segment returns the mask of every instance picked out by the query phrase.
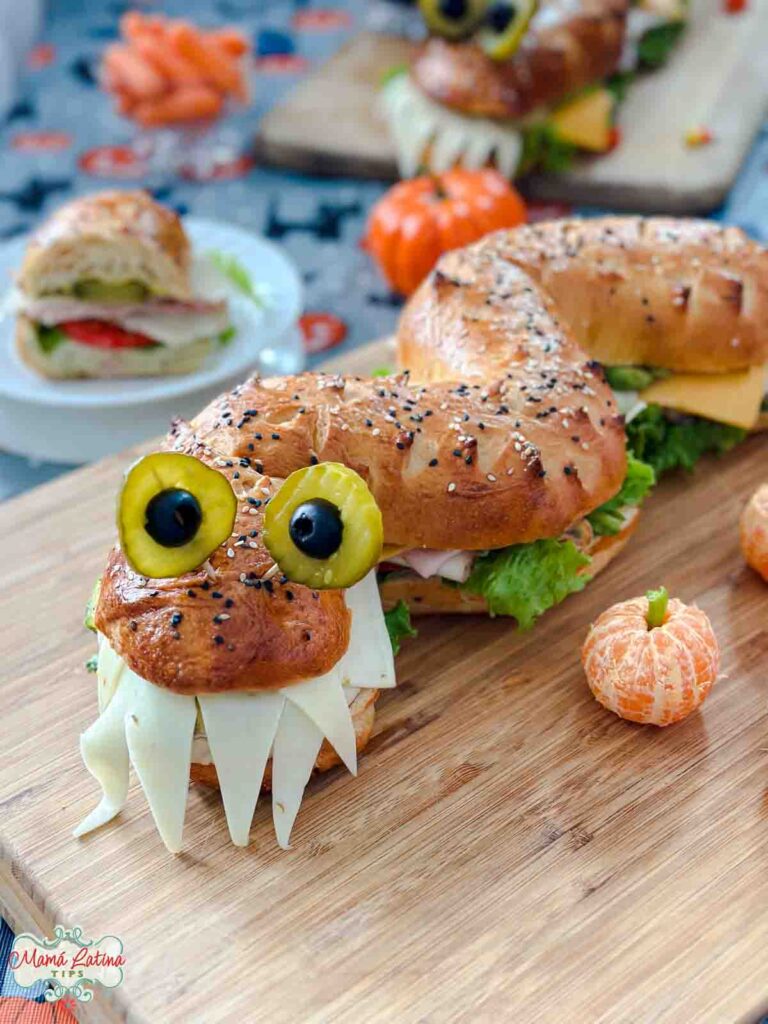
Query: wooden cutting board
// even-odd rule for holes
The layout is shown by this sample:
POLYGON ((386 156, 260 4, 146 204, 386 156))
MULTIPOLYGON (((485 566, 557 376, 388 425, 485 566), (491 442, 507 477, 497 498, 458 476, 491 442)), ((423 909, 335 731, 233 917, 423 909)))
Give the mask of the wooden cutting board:
MULTIPOLYGON (((768 3, 752 0, 742 15, 723 14, 724 0, 692 0, 689 28, 666 68, 647 75, 634 84, 620 112, 621 144, 611 155, 584 160, 567 175, 537 176, 522 184, 527 195, 539 199, 637 211, 687 213, 709 210, 723 202, 754 136, 768 110, 768 3), (709 146, 690 150, 682 142, 687 129, 704 124, 714 133, 716 142, 709 146)), ((278 166, 287 166, 311 173, 392 178, 397 174, 394 150, 385 124, 376 108, 380 83, 387 70, 409 63, 413 45, 399 38, 363 33, 302 82, 265 116, 260 127, 258 146, 262 159, 278 166)))
MULTIPOLYGON (((427 1024, 567 1021, 571 1024, 709 1024, 755 1019, 768 998, 768 701, 768 588, 740 560, 736 526, 742 504, 768 469, 765 436, 755 436, 724 460, 707 462, 693 477, 665 481, 645 511, 630 547, 587 589, 548 614, 531 633, 518 635, 507 620, 425 619, 398 659, 399 688, 382 697, 376 732, 355 780, 339 769, 311 783, 288 854, 275 847, 268 805, 258 809, 248 850, 231 847, 218 795, 193 787, 189 797, 185 853, 174 858, 162 847, 137 787, 119 823, 77 842, 70 830, 93 805, 97 787, 78 759, 78 736, 96 715, 95 684, 82 667, 94 644, 82 627, 82 610, 113 538, 113 496, 128 453, 74 473, 0 506, 0 620, 3 624, 2 713, 0 720, 0 910, 13 926, 51 934, 54 923, 80 926, 93 938, 112 932, 124 940, 127 960, 125 985, 82 1009, 82 1020, 96 1021, 306 1024, 427 1024), (723 648, 723 677, 700 713, 664 731, 625 724, 592 701, 579 666, 579 648, 590 620, 611 603, 663 583, 685 600, 696 600, 711 616, 723 648)), ((380 344, 346 360, 347 368, 364 372, 387 361, 390 349, 380 344)))

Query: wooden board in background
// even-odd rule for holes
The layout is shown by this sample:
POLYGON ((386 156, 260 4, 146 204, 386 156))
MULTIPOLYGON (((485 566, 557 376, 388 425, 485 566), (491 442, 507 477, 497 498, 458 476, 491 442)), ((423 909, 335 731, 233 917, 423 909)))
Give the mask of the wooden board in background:
MULTIPOLYGON (((128 961, 124 986, 82 1008, 83 1020, 175 1024, 269 1022, 273 1024, 432 1024, 566 1021, 570 1024, 717 1024, 755 1019, 768 1001, 768 675, 768 589, 740 560, 736 524, 743 502, 768 470, 765 435, 754 437, 721 461, 706 463, 695 476, 665 482, 645 511, 627 551, 585 590, 548 614, 531 633, 520 635, 503 619, 420 620, 420 634, 398 657, 399 688, 382 697, 375 734, 355 780, 339 769, 312 782, 298 819, 292 852, 280 852, 274 841, 268 802, 258 809, 248 850, 231 847, 218 795, 192 787, 182 856, 167 855, 136 785, 119 823, 77 842, 69 832, 97 798, 97 786, 79 761, 78 736, 96 715, 95 683, 82 667, 94 644, 82 627, 82 610, 113 538, 113 498, 127 453, 72 474, 0 506, 0 612, 3 640, 0 746, 0 910, 14 926, 51 933, 53 923, 78 924, 92 937, 112 932, 124 939, 128 961), (591 700, 577 657, 589 622, 608 604, 662 583, 710 613, 722 645, 724 676, 700 713, 666 731, 621 722, 591 700)), ((346 367, 363 373, 391 358, 385 342, 346 359, 346 367)))
MULTIPOLYGON (((768 4, 754 0, 741 15, 723 14, 723 0, 692 0, 690 27, 666 68, 643 76, 633 85, 619 115, 623 141, 613 154, 580 162, 574 170, 563 176, 538 176, 524 183, 525 193, 535 198, 649 212, 689 213, 710 210, 721 203, 732 184, 753 137, 768 111, 768 4), (683 145, 684 132, 697 125, 706 125, 717 137, 714 145, 692 150, 683 145)), ((378 89, 384 72, 408 62, 413 44, 399 38, 362 34, 301 83, 263 118, 257 145, 264 161, 313 173, 390 178, 396 177, 395 154, 384 122, 376 110, 378 89)))

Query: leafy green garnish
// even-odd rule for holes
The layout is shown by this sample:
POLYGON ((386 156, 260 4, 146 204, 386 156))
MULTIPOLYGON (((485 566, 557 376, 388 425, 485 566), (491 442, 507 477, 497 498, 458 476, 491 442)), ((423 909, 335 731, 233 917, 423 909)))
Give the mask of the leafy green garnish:
POLYGON ((616 391, 640 391, 648 387, 656 380, 665 379, 671 375, 671 371, 661 368, 626 365, 622 366, 605 366, 605 376, 612 389, 616 391))
POLYGON ((380 78, 379 84, 382 88, 387 85, 390 81, 409 72, 409 68, 407 64, 400 64, 398 65, 394 65, 383 72, 380 78))
POLYGON ((86 608, 84 619, 84 626, 92 632, 96 632, 95 619, 95 611, 99 599, 102 582, 100 577, 96 582, 93 589, 86 608))
POLYGON ((401 599, 397 605, 384 614, 385 621, 393 651, 395 656, 399 653, 401 640, 407 637, 417 637, 417 630, 412 627, 408 605, 401 599))
POLYGON ((637 458, 652 466, 658 478, 664 472, 681 467, 689 471, 694 467, 699 458, 708 453, 723 454, 745 438, 747 430, 693 416, 689 416, 673 419, 668 418, 660 406, 653 404, 648 406, 626 425, 628 443, 637 458))
POLYGON ((217 340, 221 346, 226 346, 235 337, 237 332, 235 326, 231 325, 218 335, 217 340))
POLYGON ((647 30, 641 37, 638 44, 638 62, 640 67, 651 68, 657 68, 662 66, 666 63, 685 28, 685 22, 681 20, 661 24, 647 30))
POLYGON ((569 540, 545 539, 487 552, 476 559, 471 575, 462 587, 471 593, 485 597, 491 615, 507 615, 515 618, 521 631, 529 629, 543 612, 559 603, 570 594, 582 590, 590 578, 580 573, 590 562, 590 558, 584 554, 569 540))
POLYGON ((50 327, 39 324, 37 328, 37 334, 38 342, 41 348, 46 354, 50 354, 62 343, 68 340, 66 334, 57 327, 50 327))
POLYGON ((633 71, 617 71, 605 81, 605 87, 612 93, 617 104, 621 103, 625 100, 629 90, 636 78, 636 73, 633 71))
POLYGON ((571 168, 578 153, 578 148, 572 144, 558 138, 552 126, 546 121, 528 126, 523 132, 523 149, 520 161, 520 173, 524 174, 535 169, 546 172, 561 173, 571 168))
POLYGON ((373 377, 386 377, 391 375, 395 372, 392 368, 388 367, 380 367, 372 370, 371 375, 373 377))
POLYGON ((622 509, 639 506, 651 490, 656 482, 656 475, 652 466, 635 458, 633 454, 629 452, 625 479, 619 492, 612 498, 587 516, 596 535, 611 536, 620 532, 624 523, 622 509))
POLYGON ((98 669, 98 655, 94 653, 90 658, 86 660, 85 665, 86 670, 90 673, 96 673, 98 669))
POLYGON ((220 250, 209 250, 207 256, 220 272, 224 274, 235 288, 261 308, 265 305, 262 295, 254 285, 247 269, 235 256, 220 250))

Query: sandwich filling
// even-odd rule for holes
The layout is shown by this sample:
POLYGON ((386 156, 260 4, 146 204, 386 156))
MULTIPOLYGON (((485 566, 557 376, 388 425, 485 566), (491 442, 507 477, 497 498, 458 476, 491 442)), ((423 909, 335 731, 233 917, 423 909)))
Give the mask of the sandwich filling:
POLYGON ((570 528, 563 536, 486 551, 436 551, 420 549, 402 551, 378 567, 380 581, 395 574, 425 579, 437 578, 443 583, 483 597, 491 615, 514 616, 520 629, 530 629, 542 613, 564 600, 570 594, 582 590, 589 580, 590 551, 599 537, 615 536, 629 524, 639 506, 654 485, 655 475, 651 467, 630 455, 625 480, 618 494, 570 528))
POLYGON ((68 370, 87 369, 91 359, 107 352, 141 372, 156 364, 161 368, 166 366, 169 351, 179 358, 199 356, 213 340, 225 345, 235 334, 229 315, 228 296, 232 289, 247 292, 249 298, 261 304, 262 298, 251 283, 247 271, 233 258, 214 250, 193 260, 190 275, 194 297, 185 300, 157 294, 142 280, 87 279, 37 295, 31 295, 21 289, 13 289, 8 302, 11 312, 25 316, 32 324, 41 353, 50 361, 68 370))
POLYGON ((99 635, 98 671, 100 716, 81 737, 81 752, 85 765, 102 787, 101 803, 79 824, 74 835, 81 836, 112 820, 127 802, 130 763, 134 767, 162 839, 171 853, 180 851, 191 763, 215 764, 230 834, 234 845, 246 846, 267 762, 272 759, 272 813, 278 844, 286 849, 304 792, 324 740, 328 741, 352 774, 357 774, 356 735, 350 707, 360 691, 395 687, 392 648, 376 585, 374 572, 344 593, 351 616, 350 641, 346 652, 328 674, 275 690, 239 691, 190 696, 157 687, 131 670, 103 635, 99 635))
POLYGON ((690 470, 704 454, 725 452, 745 438, 748 432, 757 426, 762 414, 768 410, 768 364, 743 371, 720 374, 702 374, 674 373, 656 368, 629 366, 606 367, 606 376, 617 397, 617 401, 626 418, 626 429, 629 446, 639 458, 651 465, 657 474, 680 467, 690 470))

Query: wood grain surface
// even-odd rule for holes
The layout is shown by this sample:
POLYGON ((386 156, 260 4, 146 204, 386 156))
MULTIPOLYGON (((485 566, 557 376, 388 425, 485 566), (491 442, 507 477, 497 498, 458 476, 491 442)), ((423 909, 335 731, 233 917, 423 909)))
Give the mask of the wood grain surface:
MULTIPOLYGON (((621 144, 612 154, 582 161, 566 175, 537 176, 523 183, 524 192, 534 198, 648 212, 692 213, 712 209, 723 200, 768 109, 768 61, 765 57, 768 34, 768 4, 756 0, 739 16, 723 14, 723 0, 692 0, 689 28, 666 68, 644 76, 634 84, 620 112, 621 144), (703 124, 715 134, 714 145, 688 150, 682 141, 687 130, 703 124)), ((264 117, 257 146, 264 161, 309 172, 387 178, 396 177, 395 153, 385 125, 375 106, 382 76, 394 67, 408 63, 412 44, 397 38, 363 33, 302 82, 264 117)))
MULTIPOLYGON (((127 959, 125 986, 83 1008, 84 1021, 310 1024, 417 1024, 562 1022, 573 1024, 718 1024, 755 1019, 768 999, 768 588, 741 562, 736 525, 743 502, 768 471, 765 436, 755 436, 723 460, 706 462, 694 476, 665 482, 645 511, 630 547, 592 585, 547 615, 531 633, 518 635, 507 620, 427 618, 397 660, 399 687, 381 700, 376 732, 355 780, 340 769, 311 782, 288 854, 275 846, 268 804, 258 808, 248 850, 231 847, 218 794, 191 788, 183 854, 173 858, 163 848, 137 785, 119 822, 79 842, 70 831, 97 799, 97 786, 79 761, 78 736, 96 716, 95 684, 82 665, 95 646, 82 627, 82 610, 113 538, 113 497, 127 454, 81 470, 0 506, 0 609, 3 643, 0 737, 0 910, 14 926, 51 932, 53 924, 79 925, 93 938, 112 932, 124 939, 127 959), (723 647, 723 676, 700 713, 664 731, 623 723, 593 702, 579 666, 579 649, 589 623, 606 605, 660 584, 709 612, 723 647)), ((386 360, 382 343, 357 359, 357 371, 386 360)))

